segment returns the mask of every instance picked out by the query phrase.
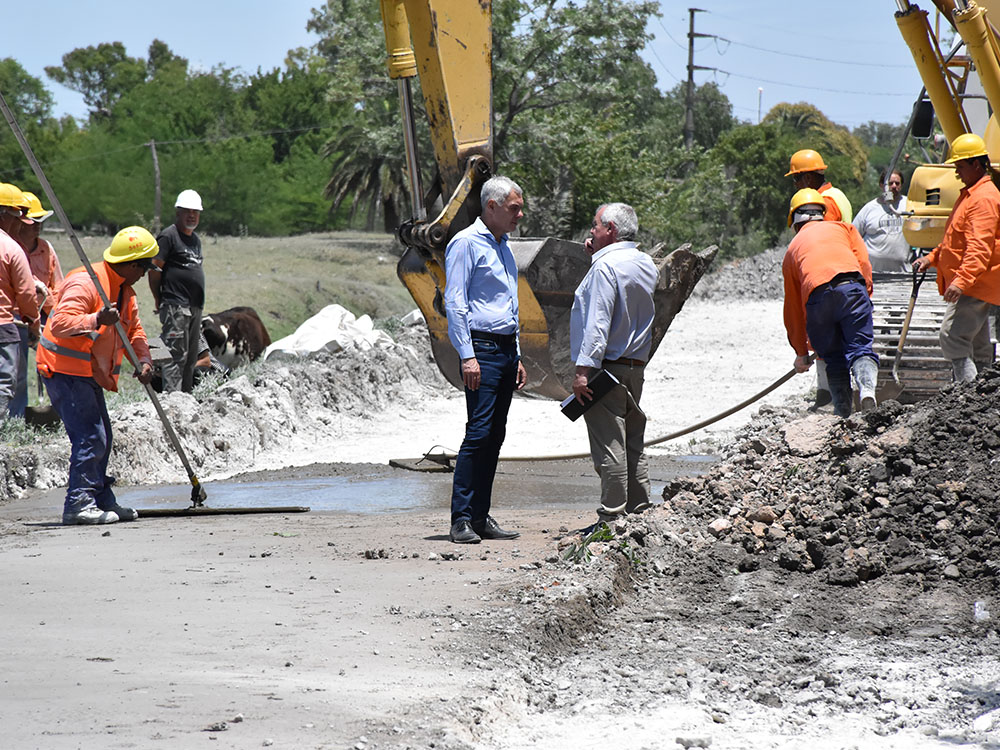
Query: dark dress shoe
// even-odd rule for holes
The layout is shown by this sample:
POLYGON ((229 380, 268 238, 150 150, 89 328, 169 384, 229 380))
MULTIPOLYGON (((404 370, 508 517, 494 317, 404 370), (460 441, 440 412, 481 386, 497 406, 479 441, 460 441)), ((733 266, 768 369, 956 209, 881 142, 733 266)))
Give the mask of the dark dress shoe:
POLYGON ((450 539, 453 543, 460 544, 475 544, 481 541, 480 536, 473 531, 471 524, 469 520, 464 519, 456 522, 452 525, 450 532, 450 539))
POLYGON ((474 524, 472 528, 482 539, 501 540, 509 540, 519 538, 520 532, 505 530, 500 527, 492 516, 488 515, 485 521, 482 525, 474 524))

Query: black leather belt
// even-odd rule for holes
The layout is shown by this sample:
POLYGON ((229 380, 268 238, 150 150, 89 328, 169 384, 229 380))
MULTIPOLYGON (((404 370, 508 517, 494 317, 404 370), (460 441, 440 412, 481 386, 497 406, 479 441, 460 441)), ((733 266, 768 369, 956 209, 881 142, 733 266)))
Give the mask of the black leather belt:
POLYGON ((470 338, 475 339, 488 340, 499 344, 506 345, 514 344, 516 341, 516 334, 501 334, 499 333, 470 330, 470 338))
POLYGON ((813 291, 813 293, 827 289, 835 288, 850 283, 859 283, 864 285, 865 281, 863 276, 859 273, 855 272, 840 273, 834 277, 827 283, 819 285, 813 291))
POLYGON ((602 366, 613 365, 623 365, 635 367, 645 367, 646 362, 636 359, 623 357, 615 360, 605 360, 602 362, 602 366))

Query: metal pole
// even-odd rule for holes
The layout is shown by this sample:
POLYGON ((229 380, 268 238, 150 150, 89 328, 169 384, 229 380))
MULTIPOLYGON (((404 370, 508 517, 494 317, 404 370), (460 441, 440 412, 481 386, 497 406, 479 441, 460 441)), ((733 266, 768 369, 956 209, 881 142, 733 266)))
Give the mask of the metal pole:
POLYGON ((759 125, 761 121, 762 98, 763 88, 758 86, 758 119, 757 124, 759 125))
POLYGON ((153 224, 154 234, 159 234, 162 227, 161 220, 161 177, 155 141, 151 139, 148 145, 150 146, 154 173, 154 219, 153 224))
MULTIPOLYGON (((112 303, 101 285, 63 208, 24 135, 5 99, 0 92, 0 108, 22 150, 29 162, 35 175, 41 184, 61 223, 65 228, 73 246, 92 281, 105 307, 110 308, 112 303)), ((162 423, 172 445, 180 458, 192 484, 192 502, 194 506, 202 505, 206 497, 205 491, 194 473, 181 444, 159 401, 155 391, 150 384, 144 384, 147 393, 162 423)), ((115 324, 115 328, 123 343, 128 357, 134 366, 138 368, 138 359, 120 319, 115 324)))
POLYGON ((693 148, 694 130, 693 104, 694 100, 694 44, 695 36, 694 32, 695 14, 698 9, 689 8, 688 58, 687 71, 688 75, 686 88, 685 107, 684 137, 685 149, 689 151, 693 148))
POLYGON ((411 197, 412 219, 423 222, 426 218, 426 209, 423 203, 423 195, 420 180, 419 164, 416 146, 416 133, 413 112, 410 79, 401 77, 397 80, 403 123, 403 132, 405 152, 411 197))

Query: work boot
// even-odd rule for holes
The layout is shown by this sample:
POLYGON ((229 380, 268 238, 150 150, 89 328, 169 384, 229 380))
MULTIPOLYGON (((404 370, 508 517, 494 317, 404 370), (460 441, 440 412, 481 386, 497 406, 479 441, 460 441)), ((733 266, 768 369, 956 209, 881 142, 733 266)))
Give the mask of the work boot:
POLYGON ((876 407, 876 388, 878 377, 878 366, 875 360, 866 356, 856 359, 851 366, 851 371, 859 387, 861 408, 863 412, 870 411, 876 407))
POLYGON ((846 371, 831 373, 828 369, 827 374, 835 415, 841 417, 847 417, 851 415, 853 396, 851 385, 850 374, 846 371))
POLYGON ((105 524, 115 523, 119 521, 119 517, 114 511, 103 511, 94 505, 75 512, 64 512, 62 519, 63 525, 82 525, 105 524))
POLYGON ((624 504, 614 508, 609 508, 602 504, 597 510, 597 514, 601 522, 611 523, 625 514, 626 509, 626 505, 624 504))
POLYGON ((481 539, 473 530, 469 519, 460 519, 451 526, 450 535, 450 539, 453 543, 460 544, 475 544, 480 543, 481 539))
POLYGON ((509 540, 518 538, 520 534, 519 532, 502 529, 491 515, 487 515, 485 521, 481 523, 472 524, 471 527, 474 533, 478 534, 481 539, 502 540, 509 540))
POLYGON ((966 357, 953 359, 952 358, 953 376, 954 381, 960 383, 970 382, 975 379, 978 373, 976 366, 970 357, 966 357))
POLYGON ((117 502, 112 506, 106 510, 114 513, 118 516, 119 520, 124 522, 137 520, 139 516, 138 512, 131 508, 120 506, 117 502))

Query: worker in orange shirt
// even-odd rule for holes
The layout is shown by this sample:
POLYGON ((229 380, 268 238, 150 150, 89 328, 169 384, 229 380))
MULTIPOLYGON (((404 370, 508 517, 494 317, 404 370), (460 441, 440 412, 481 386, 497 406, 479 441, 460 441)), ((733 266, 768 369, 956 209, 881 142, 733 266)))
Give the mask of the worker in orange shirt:
POLYGON ((827 222, 823 220, 827 208, 823 197, 814 188, 797 191, 790 202, 788 225, 797 231, 785 254, 782 267, 785 291, 784 320, 789 342, 797 354, 794 363, 795 371, 804 372, 810 368, 809 345, 825 362, 835 414, 842 417, 850 416, 852 405, 851 374, 859 385, 862 409, 869 410, 876 406, 875 390, 878 372, 878 358, 873 349, 872 290, 872 271, 865 244, 854 226, 843 222, 827 222))
MULTIPOLYGON (((63 279, 63 275, 59 260, 50 243, 40 237, 41 224, 54 213, 43 208, 39 198, 31 192, 23 191, 28 205, 24 219, 31 221, 20 226, 19 241, 27 257, 34 282, 41 314, 40 322, 43 326, 55 303, 55 292, 63 279)), ((27 385, 29 343, 27 328, 20 328, 21 337, 18 364, 18 374, 14 395, 9 404, 9 416, 24 418, 28 400, 27 385)))
POLYGON ((103 390, 117 391, 118 375, 125 349, 115 323, 120 322, 138 359, 134 364, 136 377, 145 385, 152 378, 152 363, 145 333, 139 319, 134 286, 153 266, 152 261, 159 249, 154 237, 142 227, 128 227, 117 234, 103 254, 104 262, 93 266, 95 281, 82 267, 70 272, 61 286, 57 302, 42 333, 37 352, 37 365, 52 404, 65 426, 71 445, 69 480, 62 519, 63 524, 104 524, 137 519, 136 511, 119 505, 112 490, 113 478, 106 475, 112 447, 112 431, 103 390), (106 308, 95 283, 100 284, 112 306, 106 308))
MULTIPOLYGON (((811 149, 802 149, 791 155, 789 171, 784 175, 791 178, 796 191, 809 188, 816 190, 823 196, 827 208, 824 219, 828 221, 844 221, 850 223, 853 219, 853 211, 850 202, 844 193, 829 182, 824 175, 827 166, 818 152, 811 149)), ((820 358, 817 362, 817 392, 815 408, 824 406, 832 400, 824 361, 820 358)))
POLYGON ((990 158, 983 139, 976 134, 959 135, 953 142, 947 163, 951 163, 964 186, 947 222, 942 242, 928 254, 914 261, 913 266, 920 271, 935 265, 939 290, 947 305, 939 335, 940 345, 945 356, 952 361, 954 381, 965 382, 975 379, 979 369, 992 361, 992 353, 988 325, 991 307, 1000 303, 1000 193, 991 178, 990 158))
POLYGON ((15 394, 18 375, 18 365, 21 336, 19 325, 24 327, 26 338, 33 342, 38 340, 39 330, 39 311, 34 282, 28 261, 19 239, 25 225, 24 213, 29 207, 22 191, 16 185, 0 182, 0 420, 7 417, 9 404, 15 394))

